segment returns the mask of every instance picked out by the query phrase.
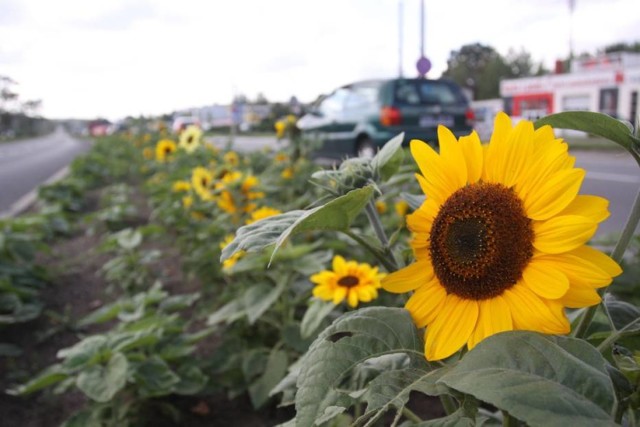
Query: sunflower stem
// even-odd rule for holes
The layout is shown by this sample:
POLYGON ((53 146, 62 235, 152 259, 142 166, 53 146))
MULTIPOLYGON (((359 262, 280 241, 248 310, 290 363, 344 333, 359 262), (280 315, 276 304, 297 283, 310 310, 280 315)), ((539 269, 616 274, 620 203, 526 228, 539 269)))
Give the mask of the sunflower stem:
MULTIPOLYGON (((640 220, 640 190, 636 196, 636 197, 631 211, 621 235, 610 257, 619 264, 622 260, 624 254, 634 234, 640 220)), ((577 338, 583 338, 589 327, 599 305, 594 305, 585 310, 573 335, 577 338)), ((599 291, 601 297, 607 291, 599 291)), ((604 311, 608 316, 608 311, 604 311)), ((604 302, 600 303, 604 305, 604 302)))
POLYGON ((440 394, 440 400, 445 411, 447 415, 451 415, 452 414, 457 410, 457 406, 454 400, 451 396, 446 394, 442 394, 441 396, 440 394))
POLYGON ((364 239, 356 234, 349 230, 343 230, 342 232, 354 240, 366 249, 375 256, 382 265, 390 272, 397 271, 397 265, 392 261, 394 260, 388 258, 376 248, 364 239))
POLYGON ((393 253, 390 248, 389 241, 387 237, 374 204, 370 199, 365 208, 365 211, 370 222, 377 236, 381 243, 383 248, 384 254, 390 260, 393 265, 393 270, 389 270, 389 272, 398 270, 398 263, 393 253))
POLYGON ((519 425, 519 421, 515 418, 511 416, 508 412, 504 411, 502 411, 503 416, 503 420, 502 425, 505 427, 518 427, 519 425))
POLYGON ((421 423, 423 420, 416 414, 405 406, 404 406, 401 411, 403 416, 409 420, 416 423, 421 423))

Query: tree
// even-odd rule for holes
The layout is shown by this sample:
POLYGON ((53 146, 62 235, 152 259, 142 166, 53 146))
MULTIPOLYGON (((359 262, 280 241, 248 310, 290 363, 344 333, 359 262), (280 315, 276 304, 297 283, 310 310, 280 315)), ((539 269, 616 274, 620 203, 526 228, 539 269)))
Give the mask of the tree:
POLYGON ((448 67, 442 75, 450 78, 462 86, 468 88, 472 91, 474 99, 478 100, 495 98, 499 97, 499 83, 502 78, 513 78, 544 74, 546 71, 541 64, 534 64, 530 54, 524 50, 516 51, 511 49, 505 58, 492 47, 477 43, 462 46, 460 50, 452 51, 447 62, 448 67))
POLYGON ((625 52, 640 53, 640 40, 633 43, 629 43, 621 42, 605 46, 601 51, 606 54, 610 53, 621 52, 625 52))

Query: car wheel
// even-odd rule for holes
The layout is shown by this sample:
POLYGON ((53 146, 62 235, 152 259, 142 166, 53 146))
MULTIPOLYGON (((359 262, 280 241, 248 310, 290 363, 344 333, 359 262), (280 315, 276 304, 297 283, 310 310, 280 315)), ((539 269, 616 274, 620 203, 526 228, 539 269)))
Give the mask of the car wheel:
POLYGON ((363 158, 370 159, 374 157, 376 153, 375 145, 373 143, 368 137, 365 137, 360 140, 357 145, 356 153, 358 157, 363 158))

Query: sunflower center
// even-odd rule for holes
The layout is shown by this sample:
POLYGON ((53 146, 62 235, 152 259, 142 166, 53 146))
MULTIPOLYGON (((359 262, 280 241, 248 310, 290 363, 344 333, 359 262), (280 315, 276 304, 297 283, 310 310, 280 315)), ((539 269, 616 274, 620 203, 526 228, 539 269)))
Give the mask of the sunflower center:
POLYGON ((202 178, 201 181, 201 186, 203 187, 207 187, 208 185, 208 179, 204 178, 202 178))
POLYGON ((452 194, 442 206, 434 221, 430 236, 430 253, 436 276, 447 291, 465 299, 481 300, 494 297, 516 284, 533 254, 533 232, 531 221, 526 215, 522 201, 512 189, 496 183, 477 183, 462 188, 452 194))
POLYGON ((167 147, 164 150, 165 155, 168 154, 170 154, 172 152, 171 148, 167 147))
POLYGON ((194 138, 193 136, 188 136, 187 139, 187 143, 190 144, 193 142, 194 138))
POLYGON ((341 286, 348 287, 348 288, 353 287, 359 284, 359 280, 358 278, 354 276, 349 275, 347 276, 342 277, 338 280, 338 284, 341 286))

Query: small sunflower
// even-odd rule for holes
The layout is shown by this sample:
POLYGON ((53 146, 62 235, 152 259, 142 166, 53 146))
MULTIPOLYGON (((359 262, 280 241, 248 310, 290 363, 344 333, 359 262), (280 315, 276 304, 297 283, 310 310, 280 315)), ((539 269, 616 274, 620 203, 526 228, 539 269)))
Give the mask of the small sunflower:
POLYGON ((223 157, 224 162, 232 166, 237 166, 239 163, 239 157, 237 153, 233 151, 228 151, 230 152, 225 153, 223 157))
POLYGON ((150 160, 154 158, 154 152, 153 148, 149 147, 145 147, 143 150, 143 157, 148 160, 150 160))
POLYGON ((281 177, 288 180, 293 178, 294 174, 293 168, 289 167, 286 167, 281 173, 281 177))
POLYGON ((359 302, 369 302, 378 297, 378 290, 381 286, 380 281, 386 274, 378 272, 378 268, 365 263, 358 263, 354 261, 346 261, 342 256, 336 255, 333 259, 332 266, 333 270, 325 270, 315 275, 311 276, 310 280, 317 285, 313 288, 313 295, 318 298, 338 304, 346 299, 350 307, 357 307, 359 302))
POLYGON ((187 192, 191 190, 191 183, 188 181, 182 180, 178 180, 173 183, 172 187, 172 191, 175 192, 187 192))
POLYGON ((383 214, 387 212, 388 208, 386 202, 382 200, 376 200, 375 205, 377 212, 382 215, 383 214))
POLYGON ((246 219, 246 224, 250 224, 262 219, 281 214, 282 213, 280 210, 264 206, 252 212, 250 219, 246 219))
POLYGON ((278 152, 274 157, 274 161, 277 163, 284 163, 289 161, 289 157, 286 153, 278 152))
POLYGON ((575 159, 567 153, 567 144, 556 138, 548 125, 534 131, 533 122, 522 120, 514 128, 507 114, 501 113, 496 117, 492 138, 484 149, 476 132, 457 140, 447 128, 438 127, 440 155, 423 141, 411 140, 411 152, 421 171, 416 177, 427 198, 416 211, 407 217, 408 227, 414 234, 411 244, 416 262, 387 276, 382 283, 385 290, 398 293, 415 291, 405 305, 418 327, 425 327, 425 355, 428 360, 439 360, 450 356, 466 344, 470 350, 483 339, 499 332, 511 330, 528 330, 551 334, 567 334, 571 328, 563 308, 578 308, 598 304, 601 300, 596 289, 610 284, 613 277, 621 273, 620 267, 605 254, 584 244, 594 235, 599 223, 608 217, 608 201, 597 196, 577 195, 586 172, 573 166, 575 159))
POLYGON ((155 152, 156 156, 156 160, 159 162, 164 162, 170 159, 170 157, 177 149, 175 142, 167 139, 162 139, 156 144, 156 148, 155 152))
POLYGON ((279 139, 283 138, 287 127, 287 124, 283 121, 276 121, 274 125, 274 128, 276 132, 276 137, 279 139))
POLYGON ((180 139, 179 146, 187 152, 190 153, 197 149, 201 145, 202 131, 199 127, 193 125, 189 125, 180 135, 180 139))
POLYGON ((402 200, 400 200, 394 204, 394 209, 397 215, 403 218, 405 217, 409 210, 409 205, 406 201, 402 200))
POLYGON ((191 182, 194 190, 202 200, 212 200, 213 196, 211 190, 213 179, 213 175, 208 169, 201 167, 197 167, 193 169, 192 174, 191 182))

